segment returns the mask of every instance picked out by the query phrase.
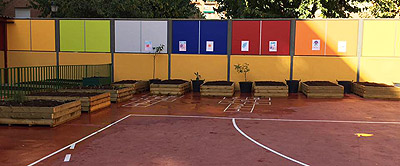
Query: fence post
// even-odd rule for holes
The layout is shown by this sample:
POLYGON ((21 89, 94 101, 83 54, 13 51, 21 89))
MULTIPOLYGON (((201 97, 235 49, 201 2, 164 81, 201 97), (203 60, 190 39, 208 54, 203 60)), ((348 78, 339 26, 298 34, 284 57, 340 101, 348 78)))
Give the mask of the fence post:
POLYGON ((228 20, 227 42, 227 81, 230 81, 230 67, 231 61, 232 45, 232 20, 228 20))
POLYGON ((111 42, 110 40, 111 48, 111 56, 110 77, 111 77, 110 82, 113 82, 114 80, 114 68, 115 70, 114 64, 115 54, 114 56, 115 50, 115 20, 113 19, 111 19, 110 24, 110 38, 111 42))
POLYGON ((363 35, 364 25, 364 21, 362 18, 360 21, 359 19, 358 30, 358 35, 357 52, 358 61, 357 70, 357 74, 356 81, 359 82, 360 80, 360 75, 361 59, 362 54, 363 40, 363 35))
POLYGON ((294 19, 292 19, 290 25, 290 80, 293 80, 293 69, 294 63, 295 47, 295 43, 296 27, 296 20, 294 19))

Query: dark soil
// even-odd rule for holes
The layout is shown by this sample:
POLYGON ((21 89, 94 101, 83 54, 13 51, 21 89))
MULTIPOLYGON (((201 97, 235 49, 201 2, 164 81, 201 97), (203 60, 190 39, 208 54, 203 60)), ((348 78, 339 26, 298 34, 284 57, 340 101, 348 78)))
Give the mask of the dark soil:
POLYGON ((303 83, 307 84, 309 86, 338 86, 337 84, 327 81, 308 81, 303 83))
POLYGON ((61 105, 72 101, 64 101, 46 100, 30 100, 28 101, 21 101, 23 102, 15 101, 2 101, 0 102, 0 106, 18 106, 35 107, 53 107, 61 105))
POLYGON ((121 81, 115 82, 112 84, 134 84, 139 81, 135 80, 123 80, 121 81))
POLYGON ((88 97, 95 96, 100 94, 102 93, 90 93, 74 92, 38 92, 40 93, 35 93, 28 95, 31 96, 58 96, 75 97, 88 97))
POLYGON ((172 79, 170 80, 162 80, 164 81, 153 83, 156 84, 178 84, 176 85, 182 84, 187 82, 189 81, 177 79, 172 79))
POLYGON ((34 81, 30 82, 22 82, 18 84, 29 85, 76 85, 75 83, 69 82, 59 82, 43 81, 34 81))
POLYGON ((270 81, 256 81, 255 84, 257 86, 286 86, 286 84, 282 82, 270 81))
POLYGON ((82 80, 68 79, 57 79, 59 80, 55 79, 49 79, 45 81, 55 82, 59 81, 62 82, 66 82, 77 83, 81 83, 84 81, 82 80))
POLYGON ((124 87, 117 87, 106 85, 104 86, 84 86, 76 87, 66 88, 69 89, 97 89, 112 90, 117 90, 126 88, 124 87))
POLYGON ((44 88, 29 87, 25 87, 9 86, 1 86, 0 89, 3 90, 15 90, 28 91, 32 91, 44 89, 44 88))
POLYGON ((381 83, 367 82, 355 82, 358 84, 366 86, 381 87, 394 87, 394 86, 381 83))
POLYGON ((230 86, 234 83, 233 82, 225 81, 210 81, 205 83, 202 85, 206 85, 207 87, 207 85, 214 86, 230 86))

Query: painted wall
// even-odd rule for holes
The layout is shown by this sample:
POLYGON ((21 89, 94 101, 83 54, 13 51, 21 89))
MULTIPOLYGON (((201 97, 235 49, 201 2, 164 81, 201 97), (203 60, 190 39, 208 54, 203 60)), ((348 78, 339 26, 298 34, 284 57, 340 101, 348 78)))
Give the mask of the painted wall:
POLYGON ((266 55, 289 55, 290 45, 290 21, 262 21, 261 42, 261 54, 266 55), (269 47, 270 45, 270 41, 276 41, 277 43, 277 51, 270 51, 269 47))
POLYGON ((172 47, 172 53, 177 54, 199 54, 199 29, 200 21, 173 21, 172 24, 173 24, 172 33, 172 42, 173 40, 172 47), (180 42, 186 42, 186 50, 179 49, 180 42))
POLYGON ((61 65, 81 65, 100 64, 107 64, 111 63, 111 54, 109 53, 84 53, 64 52, 60 52, 59 56, 60 64, 61 65))
POLYGON ((259 55, 260 53, 260 22, 262 21, 232 21, 232 54, 235 55, 259 55), (249 42, 248 51, 242 51, 241 46, 242 48, 242 41, 247 41, 249 42))
POLYGON ((8 39, 7 37, 8 50, 22 50, 27 51, 31 50, 30 35, 31 37, 30 28, 30 20, 14 20, 14 24, 7 24, 7 33, 8 39))
POLYGON ((6 25, 4 24, 0 24, 0 51, 4 51, 5 50, 4 45, 4 41, 5 35, 4 30, 6 25))
POLYGON ((203 79, 207 81, 223 80, 227 80, 227 55, 198 55, 176 54, 171 54, 171 79, 184 79, 186 80, 195 79, 194 72, 199 72, 203 79))
POLYGON ((363 57, 362 59, 361 57, 360 72, 360 80, 363 81, 380 82, 390 84, 394 83, 392 82, 400 83, 400 73, 399 75, 400 67, 400 58, 396 57, 389 58, 375 57, 363 57))
POLYGON ((5 63, 4 62, 4 51, 0 51, 0 68, 4 68, 5 63))
MULTIPOLYGON (((143 80, 153 79, 153 54, 134 54, 118 53, 113 56, 115 56, 115 72, 114 70, 115 77, 115 81, 126 80, 124 79, 143 80)), ((156 56, 156 68, 155 77, 162 79, 168 79, 168 54, 160 54, 156 56)))
POLYGON ((9 51, 8 54, 8 67, 18 67, 37 66, 55 66, 56 64, 56 53, 54 52, 35 52, 17 51, 9 51))
POLYGON ((399 42, 400 34, 396 34, 399 29, 400 31, 400 27, 397 27, 398 21, 378 20, 365 20, 364 22, 363 43, 362 52, 362 56, 375 57, 385 57, 400 56, 400 49, 399 42))

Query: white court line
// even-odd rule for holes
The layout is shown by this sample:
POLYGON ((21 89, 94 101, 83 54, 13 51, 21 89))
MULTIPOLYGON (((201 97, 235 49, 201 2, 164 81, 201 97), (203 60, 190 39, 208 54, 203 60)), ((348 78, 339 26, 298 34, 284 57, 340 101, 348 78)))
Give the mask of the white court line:
POLYGON ((72 144, 70 147, 71 151, 72 150, 74 149, 76 144, 72 144))
POLYGON ((66 154, 65 159, 64 157, 64 162, 69 162, 71 157, 71 154, 66 154))
POLYGON ((235 118, 233 118, 232 121, 233 125, 238 132, 251 141, 259 146, 260 146, 265 149, 273 153, 286 159, 301 165, 305 166, 309 166, 309 165, 294 159, 280 153, 260 143, 256 141, 247 135, 241 130, 240 129, 237 125, 235 121, 235 118))
POLYGON ((133 115, 128 115, 124 117, 104 127, 96 131, 89 135, 84 137, 79 140, 64 147, 44 157, 28 165, 28 166, 32 166, 37 164, 42 161, 55 155, 69 148, 73 145, 75 145, 95 135, 116 124, 133 115))
POLYGON ((231 102, 224 110, 223 112, 226 112, 228 109, 232 104, 231 102))

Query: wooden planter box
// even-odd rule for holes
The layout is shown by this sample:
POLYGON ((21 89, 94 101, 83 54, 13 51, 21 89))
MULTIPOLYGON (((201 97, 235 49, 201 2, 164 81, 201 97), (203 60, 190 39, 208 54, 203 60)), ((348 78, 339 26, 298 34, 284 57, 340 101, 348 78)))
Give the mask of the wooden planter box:
POLYGON ((57 91, 62 92, 78 92, 97 93, 110 93, 110 98, 111 102, 121 102, 126 101, 132 98, 133 96, 133 88, 131 87, 127 87, 125 88, 116 90, 108 89, 60 89, 57 91))
POLYGON ((190 82, 184 82, 186 83, 178 84, 151 84, 150 86, 150 90, 151 94, 156 95, 182 95, 189 91, 190 89, 190 82))
POLYGON ((14 124, 23 125, 48 125, 52 127, 59 125, 74 119, 80 117, 81 113, 81 101, 74 101, 67 103, 54 107, 28 107, 20 106, 16 107, 16 106, 11 107, 7 106, 0 106, 0 124, 6 124, 10 125, 14 124))
POLYGON ((288 86, 257 86, 256 83, 253 83, 255 91, 254 96, 259 97, 287 97, 288 95, 288 86))
POLYGON ((84 97, 60 96, 27 96, 28 99, 33 100, 55 100, 62 101, 77 100, 81 101, 81 110, 89 113, 95 111, 105 108, 111 105, 110 97, 110 93, 105 93, 94 96, 88 97, 84 97))
POLYGON ((400 88, 394 86, 386 87, 367 86, 357 83, 353 83, 352 86, 352 92, 355 94, 360 96, 364 98, 377 99, 393 99, 397 100, 400 99, 400 88))
POLYGON ((232 97, 234 95, 235 91, 234 83, 231 83, 233 84, 228 86, 214 85, 201 85, 200 89, 201 95, 202 96, 219 96, 232 97))
POLYGON ((303 82, 301 84, 301 91, 309 98, 343 98, 344 96, 344 87, 340 85, 336 84, 336 86, 310 86, 303 82))
POLYGON ((112 86, 119 87, 128 87, 133 88, 132 94, 136 94, 141 92, 145 92, 145 91, 149 90, 149 82, 147 81, 137 81, 136 83, 132 84, 112 84, 112 86))

